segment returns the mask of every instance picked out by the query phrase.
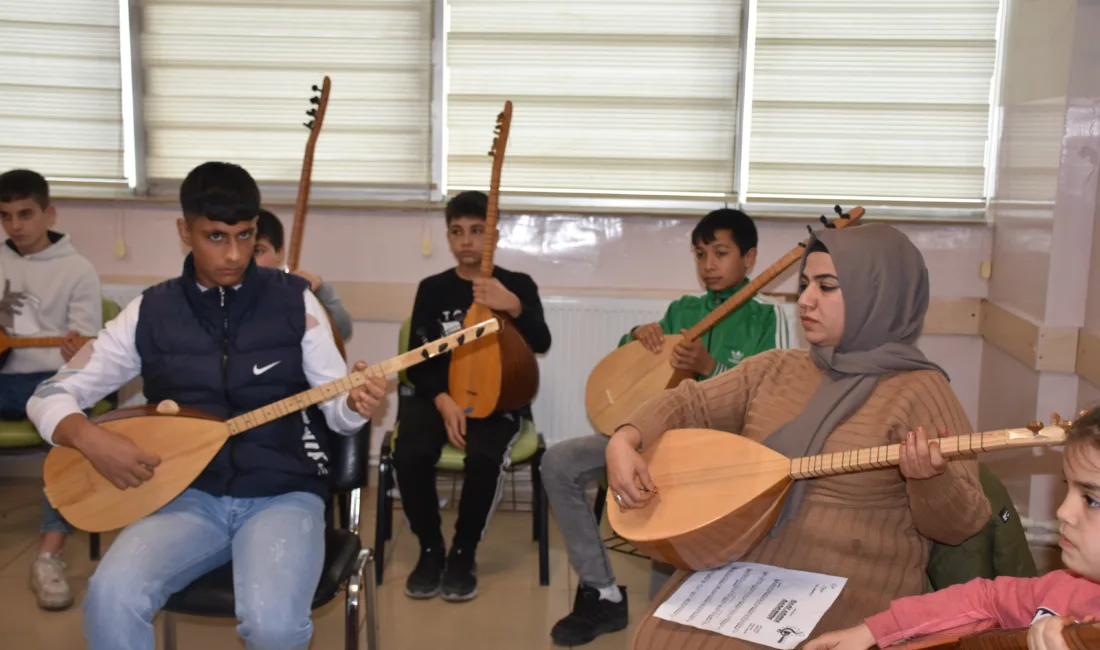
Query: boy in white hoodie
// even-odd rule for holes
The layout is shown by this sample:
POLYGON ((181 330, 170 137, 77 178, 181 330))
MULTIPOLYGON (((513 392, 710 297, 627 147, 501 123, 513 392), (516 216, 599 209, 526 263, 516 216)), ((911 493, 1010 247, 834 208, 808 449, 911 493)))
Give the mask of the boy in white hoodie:
MULTIPOLYGON (((92 264, 76 252, 68 236, 50 230, 56 223, 55 207, 50 203, 48 182, 39 174, 29 170, 16 169, 0 175, 0 225, 8 238, 0 247, 0 324, 9 336, 94 336, 102 326, 102 302, 99 278, 92 264)), ((38 384, 54 375, 64 362, 60 348, 30 348, 9 351, 0 358, 0 419, 21 420, 26 418, 25 407, 38 384)), ((60 555, 66 535, 73 530, 43 496, 44 514, 40 550, 31 570, 31 585, 37 595, 39 606, 45 609, 65 609, 73 603, 72 591, 66 580, 60 555)), ((70 357, 74 346, 70 343, 65 346, 70 357)))

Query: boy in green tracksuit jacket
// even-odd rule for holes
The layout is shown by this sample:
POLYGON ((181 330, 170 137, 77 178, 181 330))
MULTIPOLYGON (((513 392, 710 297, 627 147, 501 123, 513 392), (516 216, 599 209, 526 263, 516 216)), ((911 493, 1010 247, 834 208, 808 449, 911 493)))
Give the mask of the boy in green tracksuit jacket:
MULTIPOLYGON (((561 646, 583 645, 602 634, 625 629, 628 624, 626 589, 617 585, 597 522, 584 492, 588 484, 603 479, 606 473, 604 453, 609 438, 602 434, 572 438, 547 449, 541 461, 542 482, 562 533, 570 561, 580 580, 572 612, 554 626, 550 633, 554 643, 561 646)), ((664 345, 664 334, 682 334, 748 283, 745 272, 755 263, 758 234, 751 218, 738 210, 722 209, 707 214, 692 231, 691 240, 698 276, 706 288, 705 296, 685 296, 672 303, 660 321, 639 326, 620 339, 619 346, 636 339, 655 354, 664 345)), ((672 351, 670 362, 674 368, 693 371, 698 379, 707 379, 730 369, 748 357, 770 349, 789 346, 786 318, 779 304, 756 297, 732 312, 692 344, 681 341, 672 351)))
MULTIPOLYGON (((721 209, 707 214, 692 231, 692 246, 699 278, 707 288, 704 296, 687 295, 671 303, 661 320, 636 327, 620 339, 619 347, 636 339, 653 352, 659 352, 666 334, 682 334, 749 283, 746 272, 755 262, 758 238, 755 226, 749 216, 737 210, 721 209)), ((681 341, 673 351, 671 362, 675 369, 694 370, 698 380, 713 377, 734 367, 746 358, 770 349, 790 347, 788 323, 782 308, 774 301, 757 295, 720 321, 692 344, 681 341)))

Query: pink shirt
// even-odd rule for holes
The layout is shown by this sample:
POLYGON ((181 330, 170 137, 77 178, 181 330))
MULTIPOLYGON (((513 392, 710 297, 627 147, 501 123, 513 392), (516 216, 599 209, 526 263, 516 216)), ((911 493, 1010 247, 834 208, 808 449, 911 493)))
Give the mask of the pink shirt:
POLYGON ((983 621, 995 620, 1003 629, 1029 627, 1034 621, 1045 616, 1072 616, 1078 621, 1091 614, 1100 616, 1100 584, 1062 569, 1038 578, 999 577, 994 580, 976 579, 961 585, 955 585, 933 593, 899 599, 892 602, 888 610, 865 620, 879 647, 885 647, 898 641, 932 634, 983 621))

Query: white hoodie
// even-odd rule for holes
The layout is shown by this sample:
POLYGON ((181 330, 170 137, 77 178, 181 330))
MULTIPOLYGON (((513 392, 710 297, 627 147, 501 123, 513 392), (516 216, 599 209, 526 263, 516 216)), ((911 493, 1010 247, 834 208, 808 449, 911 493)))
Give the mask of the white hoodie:
MULTIPOLYGON (((63 235, 50 231, 51 245, 41 252, 25 256, 19 254, 10 240, 0 244, 0 299, 6 281, 10 281, 10 291, 25 293, 20 314, 12 315, 12 325, 6 332, 13 336, 64 336, 70 329, 86 336, 95 336, 102 327, 102 298, 99 278, 92 264, 75 250, 68 235, 63 235)), ((12 350, 7 361, 0 370, 0 374, 27 373, 56 371, 64 364, 58 347, 12 350)))

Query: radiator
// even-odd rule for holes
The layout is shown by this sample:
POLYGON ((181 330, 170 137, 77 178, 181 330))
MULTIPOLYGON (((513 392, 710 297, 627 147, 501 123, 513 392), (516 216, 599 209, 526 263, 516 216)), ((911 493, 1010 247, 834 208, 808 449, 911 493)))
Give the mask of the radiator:
POLYGON ((596 433, 587 417, 585 407, 585 386, 588 376, 597 363, 616 347, 621 336, 637 325, 660 320, 671 301, 665 299, 545 296, 543 300, 546 321, 552 334, 551 351, 539 358, 540 384, 538 395, 532 405, 534 419, 548 446, 566 439, 596 433))

